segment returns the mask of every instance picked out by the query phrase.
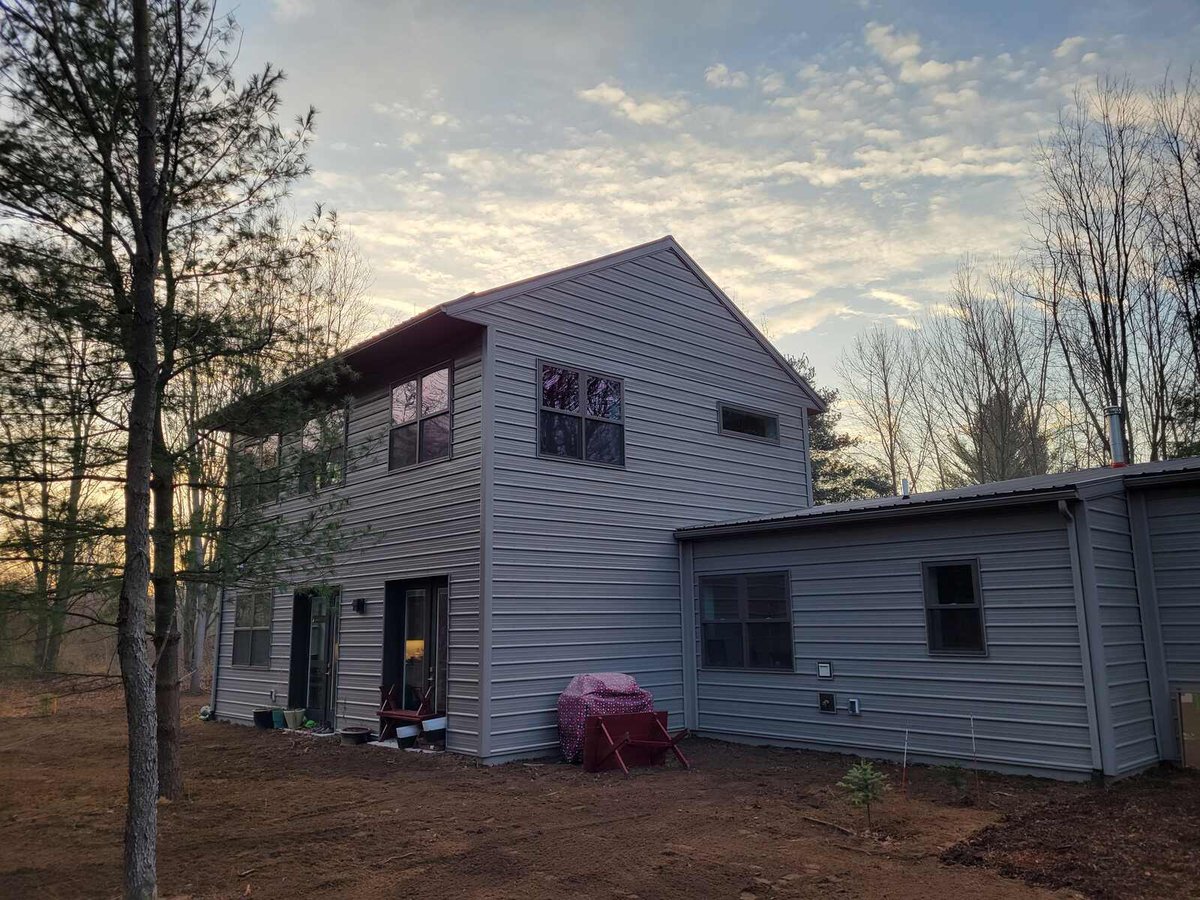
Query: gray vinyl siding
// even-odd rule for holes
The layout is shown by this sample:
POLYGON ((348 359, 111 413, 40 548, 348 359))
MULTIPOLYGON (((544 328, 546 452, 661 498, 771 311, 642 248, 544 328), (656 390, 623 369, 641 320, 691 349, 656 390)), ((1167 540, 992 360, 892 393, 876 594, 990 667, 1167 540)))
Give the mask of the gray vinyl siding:
POLYGON ((1111 719, 1113 748, 1118 775, 1134 771, 1158 761, 1158 748, 1137 585, 1127 500, 1122 485, 1117 483, 1114 492, 1087 500, 1087 517, 1102 638, 1103 661, 1111 719))
MULTIPOLYGON (((319 580, 341 587, 341 620, 336 709, 337 723, 375 726, 381 678, 384 595, 386 581, 440 575, 449 577, 448 742, 450 749, 469 754, 479 753, 479 597, 482 369, 481 348, 477 341, 454 358, 452 458, 400 472, 388 470, 389 390, 385 385, 354 399, 348 429, 348 469, 344 485, 327 491, 329 496, 344 498, 347 504, 338 517, 353 536, 352 546, 338 554, 331 574, 319 580), (366 600, 366 613, 356 615, 351 605, 357 597, 366 600)), ((277 706, 286 701, 290 651, 292 588, 312 579, 298 561, 289 574, 280 574, 281 587, 275 596, 270 670, 265 671, 232 667, 232 593, 222 612, 217 708, 219 717, 247 722, 254 707, 270 704, 269 690, 277 691, 277 706)), ((279 504, 280 515, 295 520, 312 507, 312 498, 295 497, 279 504)), ((396 381, 410 373, 397 369, 396 381)))
MULTIPOLYGON (((786 570, 790 576, 794 639, 794 672, 705 669, 701 662, 697 677, 697 726, 703 734, 884 757, 902 754, 907 727, 910 758, 967 764, 972 758, 971 720, 973 716, 979 761, 985 765, 1079 777, 1094 770, 1093 748, 1071 560, 1064 521, 1052 504, 1033 508, 924 516, 858 525, 826 525, 776 532, 694 541, 692 548, 695 578, 708 574, 786 570), (988 657, 932 657, 927 648, 921 562, 962 558, 978 559, 988 657), (817 694, 824 691, 836 692, 837 714, 819 712, 817 694), (835 678, 823 681, 815 676, 818 661, 832 662, 835 678), (862 716, 847 714, 850 697, 861 700, 862 716)), ((692 647, 701 661, 698 628, 692 647)))
POLYGON ((495 352, 490 625, 490 758, 504 758, 552 751, 557 745, 555 701, 574 673, 628 671, 680 725, 684 700, 678 553, 672 532, 678 526, 805 506, 808 498, 804 398, 796 382, 672 250, 666 249, 458 314, 489 326, 495 352), (541 359, 624 378, 626 466, 611 468, 537 457, 537 361, 541 359), (718 434, 717 407, 721 401, 778 413, 781 439, 777 445, 718 434))
POLYGON ((1172 689, 1197 689, 1200 685, 1200 485, 1176 485, 1145 490, 1156 596, 1168 682, 1172 689))

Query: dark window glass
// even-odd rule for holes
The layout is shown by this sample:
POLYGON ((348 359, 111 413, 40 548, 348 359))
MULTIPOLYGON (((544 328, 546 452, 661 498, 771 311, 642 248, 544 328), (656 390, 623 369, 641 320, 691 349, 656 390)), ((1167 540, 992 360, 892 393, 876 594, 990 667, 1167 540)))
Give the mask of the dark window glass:
POLYGON ((704 620, 738 620, 740 616, 740 608, 737 578, 707 578, 702 581, 701 593, 702 605, 702 616, 704 620))
POLYGON ((579 372, 550 365, 542 365, 541 406, 566 411, 577 411, 579 407, 579 372))
POLYGON ((613 466, 625 466, 625 435, 623 411, 623 384, 619 379, 549 364, 540 364, 539 454, 613 466))
POLYGON ((774 572, 704 577, 700 579, 702 639, 702 661, 704 666, 791 670, 793 666, 793 642, 790 612, 791 603, 786 572, 774 572))
POLYGON ((301 492, 311 492, 340 483, 345 477, 345 449, 347 418, 347 409, 335 410, 306 422, 300 433, 297 469, 298 486, 301 492))
POLYGON ((394 469, 414 465, 417 461, 417 442, 418 424, 414 422, 410 424, 392 429, 390 440, 390 467, 394 469))
POLYGON ((232 658, 232 664, 236 666, 268 666, 270 662, 270 650, 273 595, 269 589, 241 593, 235 600, 232 658))
POLYGON ((446 458, 450 453, 450 413, 441 414, 421 421, 420 457, 422 461, 446 458))
POLYGON ((252 630, 249 629, 245 630, 235 630, 233 636, 233 652, 232 663, 236 666, 247 666, 251 664, 251 644, 252 630))
POLYGON ((737 623, 731 624, 706 624, 702 625, 703 635, 703 657, 706 666, 744 668, 742 625, 737 623))
POLYGON ((251 633, 250 666, 268 666, 270 661, 270 629, 254 629, 251 633))
POLYGON ((786 595, 786 575, 782 573, 770 573, 761 575, 751 575, 746 577, 747 615, 748 619, 786 619, 788 615, 788 599, 786 595))
POLYGON ((449 370, 444 368, 427 374, 421 378, 421 416, 427 416, 446 411, 449 407, 449 370))
POLYGON ((582 419, 578 416, 542 411, 540 418, 540 450, 544 454, 577 459, 581 458, 581 429, 582 419))
POLYGON ((588 414, 592 416, 613 420, 621 420, 622 390, 621 382, 615 379, 589 376, 587 382, 587 392, 588 414))
POLYGON ((791 626, 789 622, 752 622, 747 624, 747 642, 749 657, 746 665, 751 668, 788 669, 792 668, 792 655, 791 626))
POLYGON ((778 440, 778 420, 775 416, 722 405, 720 411, 722 432, 729 432, 766 440, 774 441, 778 440))
POLYGON ((448 367, 442 367, 392 387, 392 427, 389 445, 389 469, 401 469, 423 463, 450 457, 453 443, 451 402, 452 384, 452 370, 448 367))
POLYGON ((416 421, 418 414, 418 381, 414 379, 392 387, 392 424, 401 425, 416 421))
POLYGON ((924 584, 928 649, 935 654, 983 655, 986 651, 981 598, 978 591, 978 574, 975 562, 957 562, 951 563, 927 564, 924 568, 924 584))
POLYGON ((624 455, 623 426, 615 423, 587 419, 586 424, 586 460, 612 465, 624 465, 624 455))

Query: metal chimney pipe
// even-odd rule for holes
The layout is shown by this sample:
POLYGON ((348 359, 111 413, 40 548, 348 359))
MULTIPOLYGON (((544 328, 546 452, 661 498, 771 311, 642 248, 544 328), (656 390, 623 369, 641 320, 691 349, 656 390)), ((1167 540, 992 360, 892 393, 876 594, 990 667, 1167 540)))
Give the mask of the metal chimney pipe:
POLYGON ((907 499, 910 495, 910 487, 908 478, 902 478, 901 483, 901 497, 907 499))
POLYGON ((1112 457, 1111 468, 1118 468, 1126 466, 1128 462, 1123 431, 1123 412, 1121 406, 1111 406, 1106 408, 1106 414, 1108 419, 1109 437, 1112 457))

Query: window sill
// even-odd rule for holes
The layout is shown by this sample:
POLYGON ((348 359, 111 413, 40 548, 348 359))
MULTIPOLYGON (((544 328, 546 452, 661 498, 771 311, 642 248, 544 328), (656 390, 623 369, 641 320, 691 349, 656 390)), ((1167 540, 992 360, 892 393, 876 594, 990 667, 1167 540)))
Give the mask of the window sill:
POLYGON ((230 668, 245 671, 253 671, 268 672, 273 671, 271 664, 263 665, 235 664, 237 663, 230 663, 230 668))
POLYGON ((446 456, 434 459, 417 462, 406 466, 392 466, 389 460, 388 473, 408 472, 448 462, 455 458, 452 452, 446 456))
POLYGON ((718 434, 724 437, 729 437, 753 442, 770 446, 781 446, 780 439, 765 438, 734 431, 730 431, 725 429, 719 429, 718 434))
POLYGON ((698 672, 717 673, 735 672, 740 673, 786 675, 793 675, 797 674, 794 665, 789 668, 765 668, 745 667, 721 667, 706 665, 702 665, 698 666, 698 672))
POLYGON ((942 651, 928 650, 927 654, 929 658, 952 659, 958 658, 967 659, 976 659, 987 658, 989 654, 987 650, 977 651, 942 651))

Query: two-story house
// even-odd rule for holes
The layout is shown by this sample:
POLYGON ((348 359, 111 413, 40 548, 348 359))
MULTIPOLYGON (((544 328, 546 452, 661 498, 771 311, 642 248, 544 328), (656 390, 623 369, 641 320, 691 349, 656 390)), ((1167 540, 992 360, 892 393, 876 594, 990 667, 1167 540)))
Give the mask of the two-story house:
MULTIPOLYGON (((228 591, 220 619, 214 702, 219 718, 243 721, 262 705, 305 706, 318 721, 374 726, 381 684, 397 684, 409 704, 430 684, 433 704, 448 713, 447 748, 494 762, 556 748, 555 699, 573 674, 586 671, 630 672, 682 724, 685 668, 677 527, 809 506, 808 414, 823 407, 818 396, 670 236, 628 250, 443 304, 350 349, 340 360, 357 374, 345 429, 346 449, 334 465, 298 466, 304 489, 264 498, 287 517, 315 502, 313 490, 342 499, 341 520, 357 533, 352 546, 340 551, 322 591, 302 583, 268 591, 228 591)), ((303 452, 321 431, 340 428, 326 419, 289 438, 303 452)), ((777 624, 762 646, 787 641, 777 624)), ((258 436, 275 453, 279 437, 258 436)))
MULTIPOLYGON (((814 391, 670 237, 602 258, 440 305, 345 352, 352 402, 280 437, 247 427, 237 445, 265 470, 286 455, 294 485, 253 492, 249 500, 281 519, 301 520, 319 506, 333 508, 343 542, 316 580, 284 553, 269 587, 231 589, 222 601, 213 700, 218 718, 245 722, 261 706, 303 706, 320 722, 374 726, 381 686, 396 686, 400 702, 414 709, 423 697, 448 716, 447 747, 493 763, 557 750, 556 697, 577 672, 621 671, 634 675, 678 725, 721 738, 1080 778, 1127 775, 1165 759, 1200 764, 1200 459, 1049 475, 947 491, 812 507, 808 417, 823 407, 814 391)), ((243 422, 271 404, 268 392, 242 402, 243 422)))

